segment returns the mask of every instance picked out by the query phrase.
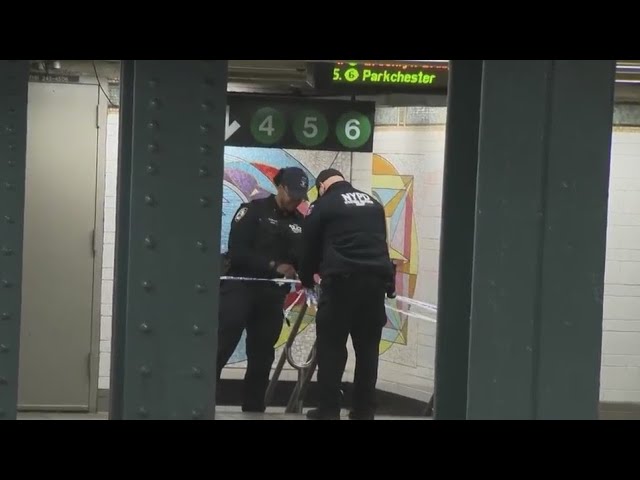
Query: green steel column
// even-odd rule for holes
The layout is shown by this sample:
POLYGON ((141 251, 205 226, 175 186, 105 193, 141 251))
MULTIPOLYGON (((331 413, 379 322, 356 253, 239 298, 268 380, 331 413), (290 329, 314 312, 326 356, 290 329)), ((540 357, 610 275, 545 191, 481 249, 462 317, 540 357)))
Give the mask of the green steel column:
POLYGON ((213 419, 215 406, 215 368, 219 274, 220 235, 227 72, 226 61, 135 61, 124 69, 132 67, 129 86, 133 91, 123 95, 123 128, 129 128, 132 134, 123 133, 124 144, 120 153, 120 179, 129 178, 122 188, 117 225, 129 234, 119 235, 116 256, 119 271, 115 281, 126 279, 126 291, 116 284, 116 344, 113 352, 122 355, 120 376, 121 383, 120 399, 114 399, 120 419, 213 419))
POLYGON ((23 227, 27 126, 27 101, 29 62, 25 60, 0 60, 0 419, 15 420, 17 407, 21 301, 23 227))
POLYGON ((123 419, 123 405, 124 373, 125 369, 124 358, 125 352, 128 275, 130 218, 131 192, 132 154, 133 96, 134 60, 123 60, 121 63, 118 156, 117 205, 116 219, 117 227, 116 235, 114 277, 112 335, 110 382, 109 415, 110 419, 119 420, 123 419))
POLYGON ((603 291, 608 189, 615 61, 544 61, 485 61, 483 70, 474 266, 473 271, 467 419, 596 419, 598 413, 603 291))
POLYGON ((482 67, 482 60, 455 60, 450 62, 450 72, 448 88, 443 197, 438 297, 438 318, 436 340, 435 419, 466 419, 468 361, 474 226, 475 218, 476 184, 482 67))

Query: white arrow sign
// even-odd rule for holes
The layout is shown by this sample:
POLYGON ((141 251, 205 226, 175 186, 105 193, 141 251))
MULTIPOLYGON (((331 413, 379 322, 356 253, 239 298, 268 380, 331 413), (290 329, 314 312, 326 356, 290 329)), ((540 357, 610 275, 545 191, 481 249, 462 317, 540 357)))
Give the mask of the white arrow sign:
POLYGON ((226 110, 225 135, 225 141, 229 139, 240 127, 240 124, 236 121, 234 120, 230 125, 229 122, 230 112, 230 108, 227 104, 226 110))

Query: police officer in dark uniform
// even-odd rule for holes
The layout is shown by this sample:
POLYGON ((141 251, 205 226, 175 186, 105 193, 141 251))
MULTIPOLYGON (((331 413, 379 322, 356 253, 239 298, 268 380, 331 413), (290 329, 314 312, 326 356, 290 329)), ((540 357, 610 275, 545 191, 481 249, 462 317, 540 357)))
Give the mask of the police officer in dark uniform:
MULTIPOLYGON (((292 167, 280 170, 273 180, 277 188, 277 194, 241 205, 232 220, 226 259, 228 263, 228 276, 268 279, 279 278, 295 279, 299 258, 303 216, 296 210, 300 203, 307 198, 308 178, 301 168, 292 167)), ((246 412, 265 412, 264 398, 274 357, 274 348, 282 329, 284 300, 290 289, 289 285, 279 285, 273 282, 225 280, 221 282, 220 293, 217 368, 217 379, 239 343, 243 330, 247 332, 246 342, 247 366, 245 377, 242 410, 246 412)))
POLYGON ((336 169, 328 169, 318 175, 316 184, 320 198, 311 205, 303 226, 303 252, 300 264, 299 276, 305 288, 312 288, 314 284, 313 274, 319 273, 321 277, 321 291, 316 319, 319 408, 308 411, 307 417, 311 419, 339 419, 341 394, 340 387, 347 359, 347 338, 351 336, 356 355, 356 361, 351 419, 373 419, 375 411, 375 387, 377 379, 379 345, 383 328, 386 322, 385 296, 395 296, 395 282, 387 242, 386 220, 383 206, 369 195, 356 189, 336 169))

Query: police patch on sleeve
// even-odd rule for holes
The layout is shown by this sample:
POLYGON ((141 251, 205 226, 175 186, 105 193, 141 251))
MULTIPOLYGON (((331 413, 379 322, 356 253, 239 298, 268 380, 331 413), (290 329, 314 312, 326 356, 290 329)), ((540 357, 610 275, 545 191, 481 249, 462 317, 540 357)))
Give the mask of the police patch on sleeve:
POLYGON ((246 214, 248 210, 248 208, 247 207, 243 207, 237 212, 234 218, 235 223, 236 222, 239 222, 246 214))

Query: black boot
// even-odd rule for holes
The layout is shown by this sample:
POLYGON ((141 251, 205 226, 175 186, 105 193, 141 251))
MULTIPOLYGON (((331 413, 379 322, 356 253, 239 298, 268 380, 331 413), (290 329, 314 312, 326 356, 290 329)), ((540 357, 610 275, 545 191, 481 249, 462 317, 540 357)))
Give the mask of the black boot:
POLYGON ((374 414, 372 413, 360 412, 353 410, 349 412, 349 419, 352 420, 374 420, 374 414))
POLYGON ((310 420, 340 420, 340 416, 339 412, 324 411, 320 409, 310 409, 306 414, 306 418, 310 420))

